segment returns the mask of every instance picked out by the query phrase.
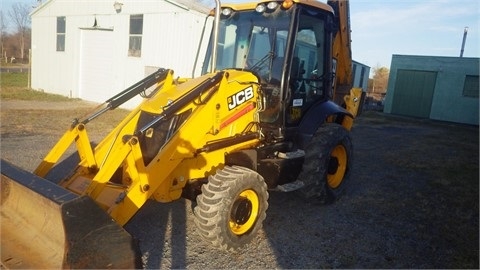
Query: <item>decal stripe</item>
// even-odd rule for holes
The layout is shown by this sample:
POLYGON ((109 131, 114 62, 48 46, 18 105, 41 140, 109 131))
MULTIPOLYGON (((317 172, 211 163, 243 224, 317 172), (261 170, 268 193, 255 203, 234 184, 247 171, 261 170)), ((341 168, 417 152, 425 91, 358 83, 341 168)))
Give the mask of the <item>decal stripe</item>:
POLYGON ((255 103, 253 102, 248 102, 245 107, 232 115, 228 117, 225 120, 224 119, 220 125, 220 129, 222 129, 249 112, 255 108, 255 103))

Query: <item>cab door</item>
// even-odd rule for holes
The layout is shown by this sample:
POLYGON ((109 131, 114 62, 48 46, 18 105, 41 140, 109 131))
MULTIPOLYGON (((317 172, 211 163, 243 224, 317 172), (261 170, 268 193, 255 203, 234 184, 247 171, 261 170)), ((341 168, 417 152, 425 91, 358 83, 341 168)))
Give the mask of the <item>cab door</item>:
POLYGON ((322 101, 328 99, 330 89, 329 85, 332 79, 330 55, 330 45, 331 36, 326 26, 326 21, 328 17, 320 11, 307 8, 300 8, 296 33, 293 37, 292 45, 294 44, 292 52, 291 67, 289 80, 290 98, 288 101, 288 106, 285 112, 286 126, 297 126, 305 114, 314 104, 322 101))

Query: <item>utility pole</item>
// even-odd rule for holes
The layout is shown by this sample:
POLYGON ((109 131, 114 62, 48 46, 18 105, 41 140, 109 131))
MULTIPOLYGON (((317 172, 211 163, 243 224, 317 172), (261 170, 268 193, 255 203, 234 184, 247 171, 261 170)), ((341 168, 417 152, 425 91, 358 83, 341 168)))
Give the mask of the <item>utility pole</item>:
POLYGON ((463 55, 465 44, 468 31, 468 26, 464 28, 464 31, 462 44, 460 53, 460 57, 463 57, 463 55))

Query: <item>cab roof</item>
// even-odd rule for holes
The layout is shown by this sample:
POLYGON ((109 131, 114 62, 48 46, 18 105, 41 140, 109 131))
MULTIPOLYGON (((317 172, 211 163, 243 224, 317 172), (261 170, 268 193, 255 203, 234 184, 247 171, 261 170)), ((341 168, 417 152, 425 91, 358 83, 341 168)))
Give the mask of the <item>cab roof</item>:
MULTIPOLYGON (((222 3, 222 7, 227 7, 232 8, 232 9, 237 11, 242 10, 251 10, 255 9, 257 5, 261 3, 266 3, 273 2, 276 0, 272 1, 267 1, 263 0, 265 1, 255 1, 239 3, 222 3)), ((334 13, 333 8, 329 5, 325 3, 315 0, 289 0, 296 4, 301 4, 310 6, 328 11, 332 13, 334 13)), ((275 1, 280 3, 284 1, 282 1, 275 1)))

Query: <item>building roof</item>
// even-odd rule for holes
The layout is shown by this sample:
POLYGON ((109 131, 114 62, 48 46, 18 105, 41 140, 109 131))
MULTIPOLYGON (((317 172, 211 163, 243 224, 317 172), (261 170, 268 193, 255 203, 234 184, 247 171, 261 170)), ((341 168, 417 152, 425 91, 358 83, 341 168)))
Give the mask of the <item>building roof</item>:
MULTIPOLYGON (((203 4, 198 1, 192 0, 149 0, 152 1, 164 1, 182 8, 186 10, 194 10, 196 11, 208 15, 211 9, 211 8, 203 4)), ((57 0, 44 0, 46 1, 41 1, 39 6, 36 7, 30 14, 31 17, 48 6, 55 2, 57 0)), ((116 0, 121 3, 123 2, 127 2, 130 0, 116 0)), ((93 2, 88 0, 84 0, 82 1, 87 1, 91 4, 95 3, 93 2)), ((76 2, 80 2, 83 0, 79 0, 76 2)), ((112 0, 112 6, 113 4, 114 0, 112 0)), ((142 1, 146 1, 144 0, 139 0, 142 1)))

